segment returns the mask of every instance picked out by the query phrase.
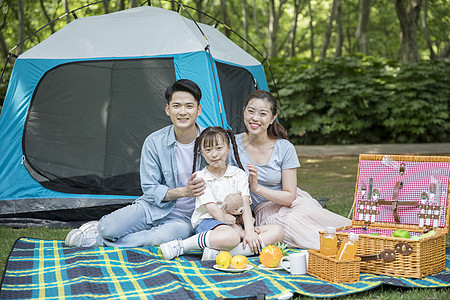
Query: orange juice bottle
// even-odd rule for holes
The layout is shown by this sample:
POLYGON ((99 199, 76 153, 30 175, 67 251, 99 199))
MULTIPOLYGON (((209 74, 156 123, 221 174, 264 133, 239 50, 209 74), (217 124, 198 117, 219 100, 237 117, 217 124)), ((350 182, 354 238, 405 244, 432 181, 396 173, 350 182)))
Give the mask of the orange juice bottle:
POLYGON ((320 244, 320 253, 324 255, 329 256, 336 255, 337 249, 337 238, 335 234, 336 230, 336 228, 332 227, 326 227, 326 233, 321 237, 320 244))
POLYGON ((350 260, 354 259, 357 251, 357 241, 359 238, 358 234, 353 233, 349 233, 348 237, 341 245, 337 253, 336 258, 336 259, 340 261, 345 260, 350 260))

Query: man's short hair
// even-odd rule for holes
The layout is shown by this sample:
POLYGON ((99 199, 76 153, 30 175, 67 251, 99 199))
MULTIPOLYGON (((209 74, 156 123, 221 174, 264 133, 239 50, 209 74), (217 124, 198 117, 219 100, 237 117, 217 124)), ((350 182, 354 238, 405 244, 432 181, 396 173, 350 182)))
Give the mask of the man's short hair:
POLYGON ((165 97, 167 101, 169 104, 172 98, 172 97, 175 92, 179 92, 181 91, 190 93, 194 98, 197 102, 197 104, 200 104, 200 100, 202 96, 201 90, 198 85, 194 82, 188 79, 182 79, 175 81, 172 85, 168 87, 165 93, 165 97))

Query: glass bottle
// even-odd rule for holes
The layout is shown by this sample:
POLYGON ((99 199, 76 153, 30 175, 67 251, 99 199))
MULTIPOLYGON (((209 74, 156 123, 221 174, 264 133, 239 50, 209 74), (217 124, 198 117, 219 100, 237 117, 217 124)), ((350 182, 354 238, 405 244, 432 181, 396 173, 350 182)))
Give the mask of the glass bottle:
POLYGON ((320 253, 323 255, 329 256, 336 255, 337 251, 337 242, 338 242, 337 238, 335 234, 336 230, 336 228, 332 227, 326 227, 326 233, 322 235, 321 239, 320 240, 320 253))
POLYGON ((336 258, 336 259, 340 261, 345 260, 350 260, 354 259, 357 252, 357 242, 359 238, 358 234, 353 233, 349 233, 348 238, 343 241, 337 253, 336 258))

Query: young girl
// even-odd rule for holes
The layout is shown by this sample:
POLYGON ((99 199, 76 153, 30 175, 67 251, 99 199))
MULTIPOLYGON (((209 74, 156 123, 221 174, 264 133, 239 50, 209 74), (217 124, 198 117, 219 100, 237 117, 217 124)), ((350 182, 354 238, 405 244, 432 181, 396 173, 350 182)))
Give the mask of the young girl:
POLYGON ((185 240, 178 239, 160 245, 161 251, 165 259, 172 259, 187 251, 205 249, 202 260, 213 260, 220 250, 227 250, 233 255, 239 254, 246 255, 257 253, 265 245, 274 243, 283 239, 284 231, 280 225, 268 225, 258 228, 254 228, 252 213, 250 207, 251 203, 249 193, 248 178, 241 165, 234 137, 231 131, 226 131, 219 126, 206 128, 197 139, 194 148, 194 173, 196 164, 198 147, 208 166, 197 173, 197 178, 203 178, 207 184, 203 195, 196 198, 195 209, 191 219, 192 224, 197 234, 185 240), (240 191, 244 199, 244 210, 243 214, 244 228, 243 233, 235 224, 235 219, 221 210, 221 206, 226 195, 240 191), (235 158, 240 168, 226 164, 226 160, 230 151, 230 141, 233 146, 235 158))

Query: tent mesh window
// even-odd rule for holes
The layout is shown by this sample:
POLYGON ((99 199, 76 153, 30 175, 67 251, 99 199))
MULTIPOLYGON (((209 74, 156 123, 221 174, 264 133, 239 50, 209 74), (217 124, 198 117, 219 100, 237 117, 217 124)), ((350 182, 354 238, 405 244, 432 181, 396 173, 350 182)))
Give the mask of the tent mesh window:
POLYGON ((151 133, 171 123, 164 111, 166 103, 164 96, 166 88, 176 80, 173 58, 152 58, 150 59, 138 59, 87 61, 64 64, 48 71, 39 83, 34 92, 24 130, 23 147, 25 162, 32 176, 45 187, 60 192, 81 194, 132 195, 141 195, 139 168, 141 149, 145 138, 151 133))
POLYGON ((243 108, 245 105, 247 96, 256 90, 259 89, 255 79, 249 71, 243 68, 218 62, 216 64, 223 100, 223 106, 225 110, 228 125, 232 128, 233 132, 237 134, 245 131, 245 127, 243 121, 243 108))

